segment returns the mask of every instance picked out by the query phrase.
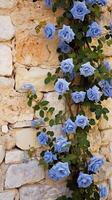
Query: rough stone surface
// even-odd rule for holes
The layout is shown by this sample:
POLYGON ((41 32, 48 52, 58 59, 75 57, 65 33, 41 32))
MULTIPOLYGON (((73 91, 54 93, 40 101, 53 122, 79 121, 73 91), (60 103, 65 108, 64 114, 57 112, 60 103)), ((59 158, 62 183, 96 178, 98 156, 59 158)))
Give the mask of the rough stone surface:
POLYGON ((62 193, 63 195, 67 193, 67 190, 64 184, 62 185, 63 184, 57 185, 59 184, 55 185, 57 184, 52 185, 48 184, 37 184, 37 185, 25 187, 22 187, 20 190, 20 200, 28 200, 26 199, 33 200, 41 200, 39 199, 46 200, 55 200, 58 195, 59 197, 62 193))
POLYGON ((25 159, 25 155, 24 151, 18 150, 14 149, 16 150, 8 151, 6 152, 5 161, 6 164, 11 164, 20 163, 24 161, 25 159))
POLYGON ((7 0, 3 1, 5 0, 0 0, 0 8, 8 9, 7 8, 9 9, 15 6, 17 2, 17 0, 7 0))
POLYGON ((7 125, 3 125, 2 128, 2 133, 7 133, 8 131, 8 126, 7 125))
POLYGON ((13 38, 15 32, 14 27, 11 20, 10 16, 4 16, 0 15, 0 41, 5 41, 9 40, 13 38))
POLYGON ((36 140, 36 131, 34 129, 28 128, 24 128, 26 129, 19 129, 15 131, 15 134, 16 146, 20 148, 20 149, 27 150, 31 148, 32 147, 36 147, 34 148, 38 147, 38 144, 36 140))
POLYGON ((0 45, 0 75, 5 76, 10 76, 12 73, 12 68, 13 70, 12 65, 12 55, 10 47, 9 47, 5 45, 0 45))
POLYGON ((27 163, 11 165, 8 169, 6 175, 5 188, 17 188, 25 184, 30 183, 28 184, 38 182, 43 179, 44 179, 44 172, 42 168, 41 168, 36 160, 32 161, 30 161, 27 163))
POLYGON ((3 146, 4 145, 0 145, 0 164, 1 164, 5 156, 5 150, 3 146))
POLYGON ((0 200, 17 200, 18 198, 17 197, 18 193, 17 195, 17 190, 7 190, 1 193, 0 194, 0 200))

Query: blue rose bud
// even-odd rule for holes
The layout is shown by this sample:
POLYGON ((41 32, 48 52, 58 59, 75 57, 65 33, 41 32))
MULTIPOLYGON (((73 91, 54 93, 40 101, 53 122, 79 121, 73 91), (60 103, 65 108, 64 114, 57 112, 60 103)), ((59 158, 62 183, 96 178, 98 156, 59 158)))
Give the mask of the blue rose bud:
POLYGON ((71 28, 70 27, 70 26, 63 25, 62 29, 59 30, 58 35, 61 40, 65 42, 69 43, 74 39, 75 35, 75 34, 71 28))
POLYGON ((69 53, 72 49, 68 44, 63 41, 60 41, 58 47, 61 51, 63 53, 69 53))
POLYGON ((55 152, 61 153, 65 152, 69 152, 69 147, 70 149, 71 142, 68 142, 66 137, 65 139, 63 136, 62 136, 61 136, 56 139, 55 148, 55 152))
POLYGON ((70 58, 63 60, 61 63, 61 67, 60 67, 64 73, 68 73, 66 72, 72 73, 72 72, 74 68, 73 59, 71 58, 70 58))
POLYGON ((84 21, 85 16, 90 13, 90 11, 87 7, 85 3, 86 2, 75 1, 74 4, 73 8, 71 10, 72 16, 73 14, 74 19, 78 19, 82 21, 84 21))
POLYGON ((102 5, 100 6, 105 6, 107 4, 107 0, 96 0, 97 4, 102 5))
POLYGON ((104 95, 108 97, 112 97, 112 81, 102 80, 99 82, 99 85, 101 88, 104 95))
POLYGON ((44 28, 44 34, 48 39, 52 39, 54 37, 55 33, 55 26, 52 24, 51 23, 47 24, 44 28))
POLYGON ((100 198, 107 198, 108 194, 108 188, 107 187, 103 185, 99 185, 98 188, 99 188, 99 192, 100 198))
POLYGON ((55 84, 54 88, 56 92, 58 92, 60 95, 66 93, 69 89, 69 83, 64 79, 59 78, 55 84))
POLYGON ((86 174, 82 172, 81 171, 77 180, 78 186, 80 188, 86 188, 90 186, 92 184, 93 180, 93 176, 91 175, 86 174))
POLYGON ((47 163, 53 162, 53 160, 57 160, 56 154, 55 156, 51 151, 46 151, 44 154, 44 161, 47 163))
POLYGON ((41 132, 37 137, 38 142, 42 145, 46 145, 48 141, 48 137, 46 133, 45 132, 41 132))
POLYGON ((24 83, 21 88, 22 91, 25 92, 31 92, 32 94, 36 94, 36 90, 33 84, 29 83, 24 83))
POLYGON ((76 129, 76 124, 70 119, 68 119, 64 124, 62 130, 63 128, 64 133, 69 133, 67 134, 74 133, 75 133, 76 129))
POLYGON ((88 89, 87 92, 87 96, 90 101, 92 101, 99 102, 102 94, 99 90, 100 89, 96 86, 92 86, 94 87, 88 89))
POLYGON ((95 68, 89 63, 91 62, 88 62, 82 65, 81 66, 80 71, 80 75, 83 75, 84 77, 88 77, 93 75, 95 70, 95 68))
POLYGON ((44 0, 45 5, 49 7, 50 9, 52 6, 52 0, 44 0))
POLYGON ((44 120, 41 118, 37 119, 35 119, 31 121, 31 126, 34 128, 36 128, 42 125, 44 125, 44 120))
POLYGON ((81 91, 79 92, 75 91, 77 92, 74 92, 71 94, 72 98, 72 100, 76 103, 84 102, 85 97, 86 93, 86 92, 81 91))
POLYGON ((87 37, 95 38, 101 35, 102 34, 102 30, 100 25, 96 22, 92 22, 91 26, 90 24, 89 27, 89 28, 86 34, 87 37))
POLYGON ((77 127, 79 127, 83 129, 87 126, 89 125, 89 121, 87 117, 83 115, 77 115, 75 122, 77 127))
POLYGON ((101 166, 102 167, 104 163, 104 159, 103 159, 99 157, 93 156, 88 163, 88 171, 91 172, 95 173, 100 170, 101 166))
POLYGON ((48 172, 48 176, 53 180, 56 181, 61 180, 69 176, 70 174, 69 166, 67 162, 63 163, 61 162, 59 162, 53 166, 48 172))
POLYGON ((104 61, 104 65, 107 70, 107 71, 111 71, 112 67, 112 65, 110 65, 109 61, 105 60, 104 61))

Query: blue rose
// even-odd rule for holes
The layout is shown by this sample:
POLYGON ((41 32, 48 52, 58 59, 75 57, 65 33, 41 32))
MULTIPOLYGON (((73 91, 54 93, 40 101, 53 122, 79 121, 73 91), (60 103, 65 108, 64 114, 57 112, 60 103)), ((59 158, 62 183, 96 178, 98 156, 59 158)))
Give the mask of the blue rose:
POLYGON ((46 145, 48 141, 48 137, 46 133, 45 132, 41 132, 37 137, 38 142, 42 145, 46 145))
POLYGON ((78 19, 82 21, 84 21, 85 15, 89 14, 90 12, 89 8, 88 10, 86 4, 84 2, 76 1, 74 4, 73 8, 71 10, 72 16, 73 14, 74 19, 78 19))
POLYGON ((44 34, 48 39, 52 39, 54 37, 55 33, 55 26, 52 24, 51 23, 47 24, 44 28, 44 34))
POLYGON ((104 95, 108 97, 112 97, 112 81, 102 80, 99 82, 99 85, 101 88, 104 95))
POLYGON ((96 0, 86 0, 84 1, 88 4, 92 4, 92 5, 96 4, 96 0))
POLYGON ((72 95, 72 100, 76 103, 84 102, 85 97, 86 93, 86 92, 81 91, 79 92, 75 91, 77 92, 74 92, 70 95, 72 95))
POLYGON ((55 148, 55 152, 61 153, 65 152, 69 152, 69 147, 70 149, 71 142, 68 142, 66 137, 65 139, 63 136, 62 136, 61 136, 56 139, 55 148))
POLYGON ((99 102, 102 94, 99 90, 100 89, 96 86, 92 86, 94 87, 88 89, 87 92, 87 96, 90 101, 92 101, 99 102))
POLYGON ((60 41, 59 46, 58 44, 58 48, 62 51, 61 52, 65 53, 69 53, 72 49, 68 44, 63 41, 60 41))
POLYGON ((44 154, 44 161, 47 163, 53 162, 53 160, 57 160, 56 154, 55 156, 52 152, 48 151, 46 151, 44 154))
POLYGON ((104 65, 107 70, 107 71, 111 71, 111 67, 110 63, 106 60, 104 60, 104 65))
POLYGON ((36 128, 44 124, 44 120, 41 118, 37 119, 35 119, 31 121, 31 126, 35 128, 36 128))
POLYGON ((81 66, 80 71, 80 75, 83 75, 85 77, 92 76, 94 74, 95 68, 89 63, 91 62, 88 62, 82 65, 81 66))
POLYGON ((52 179, 56 181, 61 180, 64 178, 69 176, 70 174, 69 166, 67 162, 63 163, 61 162, 59 162, 53 166, 48 172, 48 176, 52 179))
POLYGON ((96 1, 99 5, 104 6, 107 4, 107 0, 96 0, 96 1))
POLYGON ((58 92, 60 95, 66 93, 69 89, 69 84, 65 79, 59 78, 55 84, 54 88, 56 92, 58 92))
POLYGON ((91 175, 86 174, 82 172, 81 171, 77 180, 78 186, 80 188, 86 188, 90 186, 92 184, 93 180, 93 176, 91 175))
POLYGON ((100 198, 107 198, 108 194, 108 188, 107 187, 103 185, 99 185, 98 189, 99 187, 99 192, 100 198))
POLYGON ((88 163, 88 171, 91 172, 95 173, 101 168, 104 163, 104 160, 103 159, 99 157, 93 156, 88 163))
POLYGON ((70 119, 69 119, 64 123, 63 127, 63 131, 66 133, 71 134, 69 133, 74 133, 76 130, 76 124, 70 119))
POLYGON ((31 92, 32 94, 36 94, 36 90, 33 84, 29 83, 26 83, 22 85, 21 90, 25 92, 31 92))
POLYGON ((102 34, 102 30, 100 25, 96 22, 92 22, 91 26, 90 24, 89 27, 89 28, 86 34, 86 37, 89 37, 94 38, 100 36, 102 34))
POLYGON ((70 27, 70 26, 63 25, 63 28, 59 30, 58 35, 61 40, 65 42, 69 43, 74 39, 75 35, 75 34, 71 28, 70 27))
POLYGON ((77 127, 81 127, 83 129, 87 126, 89 125, 89 121, 87 117, 83 115, 77 115, 75 122, 77 127))
POLYGON ((66 72, 72 73, 72 72, 74 68, 73 59, 71 58, 70 58, 63 60, 61 63, 61 68, 64 73, 68 73, 66 72))
POLYGON ((50 7, 51 9, 52 5, 52 0, 44 0, 46 6, 50 7))

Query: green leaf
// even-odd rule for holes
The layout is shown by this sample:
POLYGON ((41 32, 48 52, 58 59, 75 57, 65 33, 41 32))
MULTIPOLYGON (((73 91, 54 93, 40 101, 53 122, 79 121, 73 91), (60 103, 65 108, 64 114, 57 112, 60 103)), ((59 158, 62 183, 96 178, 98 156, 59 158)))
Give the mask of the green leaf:
POLYGON ((54 120, 52 119, 49 121, 49 125, 52 127, 54 124, 54 120))
POLYGON ((90 125, 95 125, 95 120, 94 119, 90 119, 89 121, 90 125))
POLYGON ((41 109, 39 113, 40 117, 42 117, 43 119, 44 115, 44 111, 42 110, 41 109))
POLYGON ((45 100, 40 103, 40 104, 42 107, 48 105, 49 103, 50 102, 45 100))

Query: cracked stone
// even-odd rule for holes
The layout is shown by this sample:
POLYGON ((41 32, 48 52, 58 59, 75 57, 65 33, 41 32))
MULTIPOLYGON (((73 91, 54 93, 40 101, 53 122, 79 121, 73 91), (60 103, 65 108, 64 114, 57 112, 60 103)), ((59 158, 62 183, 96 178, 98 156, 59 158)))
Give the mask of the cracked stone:
POLYGON ((1 15, 0 18, 0 41, 5 41, 9 40, 13 38, 15 33, 14 27, 11 20, 10 16, 1 15))
POLYGON ((34 161, 29 161, 28 163, 16 164, 14 164, 10 166, 9 167, 6 174, 5 187, 6 188, 17 188, 25 184, 29 184, 38 182, 43 179, 44 179, 44 174, 43 167, 42 169, 36 160, 32 160, 34 161))
POLYGON ((0 193, 0 200, 16 200, 17 199, 18 200, 17 196, 18 194, 17 195, 17 190, 8 190, 10 191, 7 190, 5 191, 0 193))
POLYGON ((10 76, 12 73, 13 68, 12 65, 12 55, 10 47, 9 47, 6 45, 4 45, 0 44, 0 75, 5 76, 10 76))
POLYGON ((0 164, 1 164, 5 156, 5 150, 3 146, 4 145, 0 145, 0 164))

